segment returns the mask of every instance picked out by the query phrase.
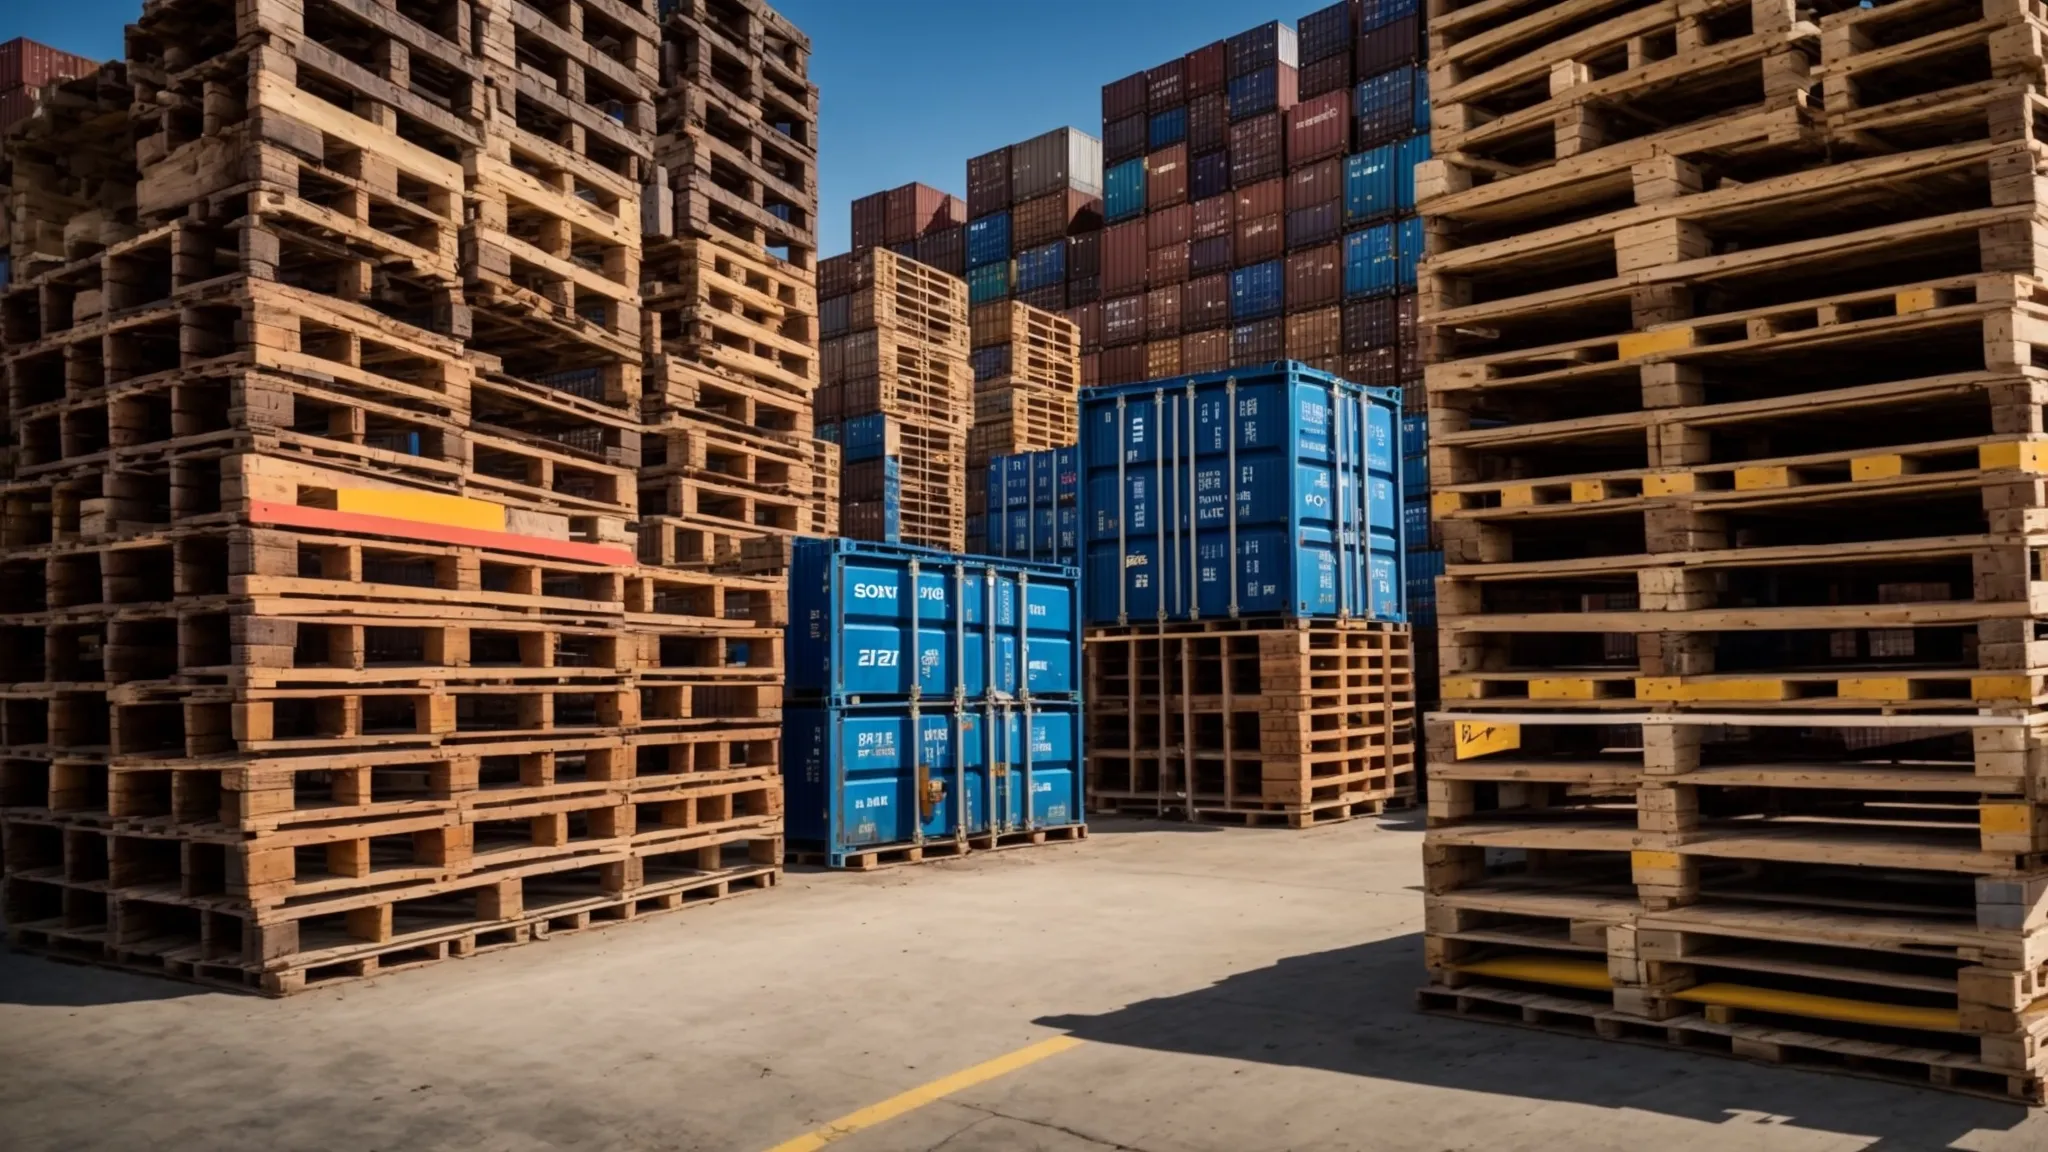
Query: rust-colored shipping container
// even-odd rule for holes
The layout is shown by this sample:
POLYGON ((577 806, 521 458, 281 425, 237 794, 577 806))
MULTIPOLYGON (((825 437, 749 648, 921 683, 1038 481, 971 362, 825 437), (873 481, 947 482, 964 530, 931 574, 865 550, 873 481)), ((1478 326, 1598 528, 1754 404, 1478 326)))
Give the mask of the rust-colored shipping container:
POLYGON ((1099 221, 1091 230, 1080 231, 1070 237, 1067 252, 1067 276, 1070 283, 1100 275, 1101 231, 1099 221))
POLYGON ((1424 57, 1424 42, 1420 34, 1418 17, 1412 15, 1360 33, 1356 42, 1354 71, 1358 77, 1372 76, 1408 64, 1420 62, 1424 57))
POLYGON ((1230 125, 1231 178, 1233 185, 1240 188, 1281 174, 1284 167, 1284 144, 1283 113, 1273 112, 1243 120, 1230 125))
POLYGON ((1286 113, 1287 128, 1286 163, 1290 168, 1334 157, 1342 157, 1350 148, 1352 118, 1350 106, 1352 95, 1349 91, 1327 93, 1292 107, 1286 113))
POLYGON ((1155 286, 1186 281, 1189 274, 1189 243, 1179 242, 1151 249, 1148 255, 1148 283, 1155 286))
POLYGON ((1099 382, 1104 385, 1140 382, 1146 379, 1146 352, 1143 344, 1136 344, 1105 350, 1101 355, 1099 374, 1101 378, 1099 382))
POLYGON ((1285 209, 1292 211, 1334 201, 1342 201, 1345 195, 1345 182, 1344 161, 1340 158, 1332 158, 1292 170, 1286 177, 1285 209))
POLYGON ((1078 231, 1100 229, 1102 206, 1101 198, 1070 189, 1021 202, 1012 208, 1011 225, 1012 244, 1019 251, 1050 243, 1078 231))
POLYGON ((1185 58, 1179 58, 1148 70, 1146 74, 1147 89, 1146 106, 1148 113, 1156 115, 1186 102, 1187 96, 1185 85, 1185 58))
POLYGON ((1235 194, 1225 194, 1197 201, 1192 204, 1192 220, 1191 239, 1202 239, 1231 235, 1233 228, 1236 198, 1235 194))
MULTIPOLYGON (((1343 294, 1343 254, 1341 245, 1333 243, 1292 253, 1287 257, 1285 269, 1285 308, 1289 313, 1339 304, 1343 294)), ((1338 340, 1341 345, 1341 323, 1332 329, 1340 333, 1338 340)))
POLYGON ((1185 144, 1177 144, 1149 154, 1146 161, 1146 208, 1155 213, 1162 209, 1177 205, 1184 205, 1188 198, 1188 182, 1189 176, 1188 151, 1185 144))
POLYGON ((1148 73, 1141 71, 1102 86, 1102 118, 1105 124, 1145 112, 1148 93, 1148 73))
POLYGON ((1185 334, 1182 339, 1182 372, 1189 374, 1196 374, 1226 370, 1231 367, 1231 331, 1226 327, 1185 334))
POLYGON ((1240 368, 1265 364, 1284 359, 1284 322, 1280 316, 1237 325, 1231 331, 1231 366, 1240 368))
POLYGON ((1292 312, 1285 319, 1285 352, 1287 358, 1306 361, 1335 359, 1341 355, 1343 343, 1341 309, 1334 305, 1303 312, 1292 312))
POLYGON ((1219 92, 1191 99, 1188 105, 1187 124, 1187 142, 1194 154, 1201 154, 1225 147, 1229 139, 1229 126, 1227 96, 1219 92))
POLYGON ((1146 344, 1146 378, 1156 380, 1182 375, 1182 347, 1180 339, 1176 337, 1151 341, 1146 344))
POLYGON ((1006 147, 969 159, 967 169, 967 208, 971 218, 979 218, 997 213, 1011 206, 1011 149, 1006 147))
POLYGON ((1067 308, 1065 316, 1075 323, 1080 332, 1080 344, 1083 351, 1098 351, 1102 345, 1102 304, 1098 301, 1067 308))
POLYGON ((1234 263, 1241 267, 1261 263, 1281 257, 1285 251, 1285 215, 1276 213, 1271 215, 1239 219, 1234 246, 1234 263))
MULTIPOLYGON (((33 115, 39 104, 42 90, 35 88, 20 87, 0 92, 0 132, 33 115)), ((0 227, 0 232, 5 232, 4 227, 0 227)), ((4 256, 4 251, 0 251, 0 256, 4 256)))
POLYGON ((1390 346, 1343 354, 1340 376, 1355 383, 1378 387, 1395 387, 1400 385, 1395 351, 1390 346))
POLYGON ((1423 344, 1417 316, 1417 294, 1409 293, 1398 296, 1349 302, 1343 307, 1344 350, 1352 354, 1384 349, 1388 362, 1381 371, 1385 381, 1391 383, 1420 376, 1423 370, 1423 344))
POLYGON ((969 313, 970 346, 976 350, 1008 343, 1014 330, 1014 317, 1018 315, 1016 302, 1005 300, 973 305, 969 313))
POLYGON ((1234 217, 1240 222, 1249 219, 1282 214, 1285 209, 1285 183, 1278 178, 1248 184, 1238 185, 1235 194, 1234 217))
MULTIPOLYGON (((18 37, 0 44, 0 90, 27 89, 32 93, 57 80, 86 76, 99 69, 99 63, 88 58, 64 52, 25 37, 18 37)), ((32 109, 34 100, 27 102, 32 109)))
POLYGON ((885 227, 883 243, 892 246, 914 241, 929 230, 965 224, 964 203, 943 191, 918 183, 910 183, 885 193, 885 227), (956 218, 952 215, 956 210, 960 213, 956 218))
POLYGON ((852 293, 858 288, 859 261, 854 253, 846 253, 818 260, 816 268, 817 289, 820 300, 842 296, 852 293))
POLYGON ((1189 246, 1189 269, 1191 277, 1198 277, 1214 272, 1227 271, 1234 267, 1234 236, 1226 235, 1192 241, 1189 246))
POLYGON ((1172 336, 1178 336, 1182 327, 1184 285, 1172 284, 1152 289, 1146 296, 1146 335, 1148 340, 1157 340, 1172 336))
POLYGON ((1147 270, 1147 247, 1146 220, 1139 218, 1109 226, 1103 230, 1100 248, 1102 291, 1105 295, 1120 295, 1145 286, 1147 270))
POLYGON ((1185 203, 1151 212, 1146 218, 1148 249, 1154 249, 1173 244, 1185 242, 1191 238, 1192 216, 1192 207, 1185 203))
POLYGON ((1104 123, 1103 159, 1105 167, 1144 155, 1149 142, 1147 117, 1141 112, 1136 115, 1104 123))
POLYGON ((965 277, 965 226, 959 225, 934 229, 919 237, 916 242, 917 251, 915 260, 957 277, 965 277))
POLYGON ((1304 101, 1332 92, 1343 92, 1349 98, 1353 76, 1353 61, 1349 51, 1343 54, 1314 62, 1302 67, 1298 75, 1298 99, 1304 101))
POLYGON ((1116 348, 1143 341, 1145 337, 1147 296, 1143 293, 1102 300, 1101 305, 1103 340, 1104 348, 1116 348))
POLYGON ((1190 279, 1184 287, 1181 324, 1184 331, 1196 331, 1211 328, 1223 328, 1229 324, 1232 308, 1232 294, 1231 277, 1226 271, 1190 279))
POLYGON ((1085 351, 1081 357, 1081 383, 1083 387, 1095 387, 1101 383, 1101 355, 1099 351, 1085 351))
POLYGON ((883 191, 856 199, 851 203, 851 242, 853 251, 857 253, 869 248, 884 246, 889 243, 887 237, 889 192, 883 191))
POLYGON ((1185 57, 1185 85, 1189 98, 1225 91, 1228 79, 1228 41, 1220 40, 1190 52, 1185 57))

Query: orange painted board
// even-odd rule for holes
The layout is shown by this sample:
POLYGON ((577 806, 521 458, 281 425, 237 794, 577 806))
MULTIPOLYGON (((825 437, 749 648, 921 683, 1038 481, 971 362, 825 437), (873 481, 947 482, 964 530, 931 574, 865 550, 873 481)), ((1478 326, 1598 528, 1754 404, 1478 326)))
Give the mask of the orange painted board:
POLYGON ((251 520, 258 523, 385 536, 462 546, 480 547, 601 565, 628 567, 638 563, 634 552, 623 548, 437 524, 258 500, 251 502, 251 520))

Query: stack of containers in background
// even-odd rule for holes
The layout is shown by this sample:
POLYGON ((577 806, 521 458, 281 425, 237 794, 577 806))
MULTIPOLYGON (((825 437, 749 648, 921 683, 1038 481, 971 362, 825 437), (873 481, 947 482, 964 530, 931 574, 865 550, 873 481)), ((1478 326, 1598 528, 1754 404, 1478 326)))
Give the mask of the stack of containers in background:
POLYGON ((966 205, 961 198, 919 183, 912 183, 852 201, 851 255, 857 256, 873 247, 885 247, 896 254, 956 276, 964 276, 966 205))
POLYGON ((977 305, 971 313, 972 363, 974 374, 974 420, 967 443, 967 551, 988 551, 985 511, 988 497, 987 467, 995 457, 1072 445, 1077 439, 1080 362, 1078 325, 1065 317, 1010 300, 977 305))
POLYGON ((1069 307, 1069 286, 1078 266, 1093 269, 1096 259, 1092 241, 1085 252, 1074 251, 1070 237, 1093 234, 1100 228, 1103 193, 1102 143, 1078 129, 1064 127, 968 160, 966 273, 973 305, 1012 299, 1055 313, 1069 307))
MULTIPOLYGON (((0 131, 27 117, 36 109, 43 87, 61 80, 89 75, 99 67, 99 63, 91 59, 60 51, 23 36, 0 44, 0 131)), ((4 229, 4 220, 0 220, 0 229, 4 229)))
POLYGON ((984 511, 970 522, 985 525, 984 535, 976 537, 970 528, 970 552, 1075 566, 1081 564, 1078 449, 1071 446, 995 457, 988 462, 980 482, 984 501, 970 506, 984 511))
POLYGON ((1376 813, 1415 794, 1411 639, 1403 621, 1397 392, 1360 386, 1295 362, 1085 391, 1078 459, 1086 623, 1090 804, 1095 810, 1296 827, 1376 813))
POLYGON ((1085 836, 1081 781, 1079 577, 1075 569, 844 540, 805 540, 796 549, 792 572, 784 767, 793 860, 836 867, 863 868, 1085 836))

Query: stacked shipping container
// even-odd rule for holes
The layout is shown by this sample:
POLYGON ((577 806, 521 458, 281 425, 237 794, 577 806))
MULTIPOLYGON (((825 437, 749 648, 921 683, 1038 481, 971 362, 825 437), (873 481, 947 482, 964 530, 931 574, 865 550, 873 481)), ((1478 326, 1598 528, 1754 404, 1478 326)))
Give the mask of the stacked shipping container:
POLYGON ((1078 434, 1077 409, 1080 382, 1079 329, 1070 319, 1014 301, 996 301, 975 306, 972 313, 972 360, 975 379, 974 422, 969 434, 967 465, 968 551, 988 552, 987 468, 997 456, 1053 449, 1073 444, 1078 434))
POLYGON ((1064 128, 972 158, 967 162, 968 210, 967 273, 972 301, 975 305, 1013 299, 1048 312, 1062 311, 1077 297, 1094 298, 1104 191, 1101 141, 1075 128, 1064 128))

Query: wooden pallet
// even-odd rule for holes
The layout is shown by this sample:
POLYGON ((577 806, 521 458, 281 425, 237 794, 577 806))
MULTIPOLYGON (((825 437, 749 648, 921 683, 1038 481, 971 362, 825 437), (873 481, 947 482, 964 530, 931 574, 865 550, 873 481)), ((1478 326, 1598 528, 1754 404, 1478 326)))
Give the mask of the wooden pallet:
MULTIPOLYGON (((1087 838, 1085 823, 970 835, 962 839, 929 839, 921 843, 895 845, 849 852, 836 867, 859 872, 879 871, 907 865, 965 858, 975 853, 1035 846, 1051 843, 1073 843, 1087 838)), ((792 846, 784 856, 788 867, 834 868, 828 852, 813 847, 792 846)))
POLYGON ((658 349, 722 375, 806 398, 818 387, 817 300, 811 274, 774 259, 711 240, 687 239, 657 244, 650 250, 646 282, 641 286, 646 298, 646 345, 651 352, 658 349))
POLYGON ((884 249, 871 249, 850 259, 852 293, 845 298, 843 324, 845 331, 880 331, 924 346, 934 352, 963 357, 969 352, 968 304, 965 281, 884 249))

